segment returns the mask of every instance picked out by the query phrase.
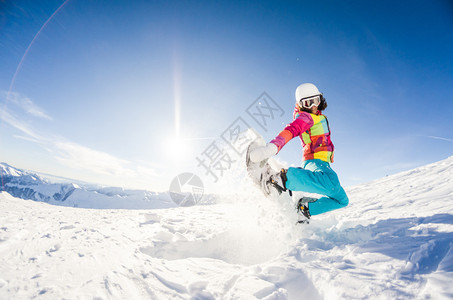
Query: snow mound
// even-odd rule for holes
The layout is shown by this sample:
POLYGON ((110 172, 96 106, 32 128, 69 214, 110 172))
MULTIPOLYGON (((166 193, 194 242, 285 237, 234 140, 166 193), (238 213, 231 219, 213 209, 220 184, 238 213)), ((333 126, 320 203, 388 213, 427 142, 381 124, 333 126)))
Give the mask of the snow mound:
MULTIPOLYGON (((346 208, 315 217, 308 226, 296 226, 293 221, 294 212, 290 205, 265 200, 253 186, 246 190, 243 186, 236 196, 224 199, 223 204, 150 210, 98 210, 56 206, 45 203, 18 199, 4 192, 0 194, 0 298, 62 298, 205 299, 449 299, 453 298, 453 193, 453 156, 443 161, 347 189, 351 204, 346 208)), ((117 194, 116 190, 103 192, 117 194)))

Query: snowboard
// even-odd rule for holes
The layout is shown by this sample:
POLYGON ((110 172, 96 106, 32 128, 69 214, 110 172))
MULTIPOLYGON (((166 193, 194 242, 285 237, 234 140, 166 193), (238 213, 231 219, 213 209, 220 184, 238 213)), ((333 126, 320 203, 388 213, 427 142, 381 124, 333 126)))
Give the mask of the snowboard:
POLYGON ((253 183, 261 189, 267 198, 270 195, 264 191, 261 181, 261 177, 262 177, 265 169, 269 167, 268 161, 267 159, 260 162, 252 162, 250 159, 250 152, 256 148, 261 147, 266 145, 264 138, 255 131, 256 139, 250 143, 247 149, 246 154, 246 164, 247 172, 253 183))
MULTIPOLYGON (((265 197, 275 200, 282 201, 289 201, 293 203, 295 199, 292 195, 291 191, 280 193, 274 188, 267 186, 265 182, 262 179, 263 176, 266 176, 266 172, 272 169, 272 166, 278 166, 280 170, 282 166, 273 158, 271 158, 258 162, 254 162, 250 160, 250 152, 256 148, 261 147, 266 145, 266 142, 262 136, 255 131, 254 132, 256 138, 249 145, 246 152, 246 167, 248 175, 251 179, 254 184, 262 191, 265 197)), ((300 207, 302 198, 300 199, 296 199, 295 204, 296 202, 295 209, 298 216, 296 224, 309 224, 309 220, 301 214, 300 207)))

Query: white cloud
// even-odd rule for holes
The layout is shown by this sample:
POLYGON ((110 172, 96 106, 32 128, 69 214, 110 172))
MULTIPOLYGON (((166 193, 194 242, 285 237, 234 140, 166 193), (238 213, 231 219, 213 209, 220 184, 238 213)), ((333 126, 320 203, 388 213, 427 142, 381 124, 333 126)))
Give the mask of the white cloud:
POLYGON ((25 96, 18 93, 12 92, 5 94, 5 96, 6 100, 12 103, 24 111, 28 114, 33 116, 39 118, 50 120, 52 120, 52 119, 43 109, 38 106, 29 98, 25 96))
POLYGON ((128 167, 129 163, 128 161, 121 159, 107 153, 91 149, 90 148, 69 142, 56 141, 54 145, 56 152, 56 159, 65 165, 72 168, 88 170, 95 173, 116 176, 132 176, 134 172, 128 167))
MULTIPOLYGON (((91 178, 97 177, 98 182, 103 182, 112 185, 117 185, 125 187, 142 188, 148 187, 159 178, 158 173, 152 168, 142 163, 135 163, 131 161, 119 158, 108 153, 92 149, 75 143, 64 141, 56 141, 52 143, 50 150, 58 161, 65 167, 90 173, 91 178)), ((155 188, 157 187, 153 184, 155 188)))
MULTIPOLYGON (((0 113, 0 119, 7 124, 21 132, 21 134, 13 134, 14 137, 20 139, 37 144, 45 149, 63 166, 69 169, 82 171, 83 176, 109 184, 125 186, 127 185, 136 187, 141 186, 149 186, 151 182, 156 181, 159 177, 154 168, 145 162, 134 162, 119 158, 111 154, 93 149, 67 140, 61 137, 57 137, 50 133, 45 134, 32 127, 25 119, 21 119, 16 116, 15 112, 7 109, 5 104, 5 108, 0 113)), ((36 117, 51 120, 52 118, 36 105, 28 98, 24 97, 17 93, 10 93, 9 101, 27 113, 36 117)), ((65 174, 67 177, 71 174, 65 174)))
POLYGON ((137 173, 141 175, 143 177, 158 177, 158 175, 155 169, 153 168, 148 167, 144 166, 138 166, 137 169, 137 173))
POLYGON ((428 138, 440 140, 444 141, 453 142, 453 139, 441 137, 433 136, 428 136, 428 138))
POLYGON ((5 108, 1 113, 0 115, 0 119, 4 121, 6 123, 22 132, 32 138, 36 140, 42 141, 45 140, 42 136, 37 133, 32 129, 30 127, 26 122, 17 118, 6 110, 5 108))
POLYGON ((13 137, 27 141, 32 142, 39 144, 43 144, 44 143, 40 140, 27 136, 17 135, 13 135, 13 137))

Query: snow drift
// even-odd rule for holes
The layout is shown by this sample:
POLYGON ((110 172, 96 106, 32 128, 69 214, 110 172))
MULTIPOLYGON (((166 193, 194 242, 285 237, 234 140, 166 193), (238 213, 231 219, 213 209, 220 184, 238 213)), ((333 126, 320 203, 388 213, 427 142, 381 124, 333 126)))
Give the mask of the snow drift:
POLYGON ((294 213, 288 205, 265 200, 252 186, 222 204, 147 210, 104 210, 54 206, 47 203, 18 199, 5 192, 0 194, 0 298, 94 298, 101 299, 122 298, 145 299, 321 299, 451 299, 453 295, 453 174, 453 156, 446 160, 347 189, 351 204, 346 208, 315 217, 308 226, 295 226, 292 217, 294 213))

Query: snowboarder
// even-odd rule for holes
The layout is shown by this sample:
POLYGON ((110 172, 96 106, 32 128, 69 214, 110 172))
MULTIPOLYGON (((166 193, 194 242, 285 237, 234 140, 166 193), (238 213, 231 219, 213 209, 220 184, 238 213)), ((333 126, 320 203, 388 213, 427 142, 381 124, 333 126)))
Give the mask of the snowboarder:
POLYGON ((261 176, 261 185, 268 193, 272 187, 279 192, 286 191, 301 191, 320 194, 325 196, 318 199, 309 197, 303 197, 298 200, 297 207, 299 214, 303 216, 304 220, 299 220, 300 224, 306 222, 311 216, 316 215, 347 206, 349 202, 348 198, 339 181, 337 174, 331 169, 330 164, 333 160, 334 147, 330 138, 330 127, 327 119, 321 112, 327 108, 326 100, 313 83, 304 83, 297 87, 295 94, 296 103, 292 122, 274 139, 264 146, 256 148, 250 151, 250 160, 255 163, 264 161, 278 153, 286 143, 295 137, 299 136, 303 145, 303 162, 301 168, 292 167, 276 172, 268 164, 261 176))

